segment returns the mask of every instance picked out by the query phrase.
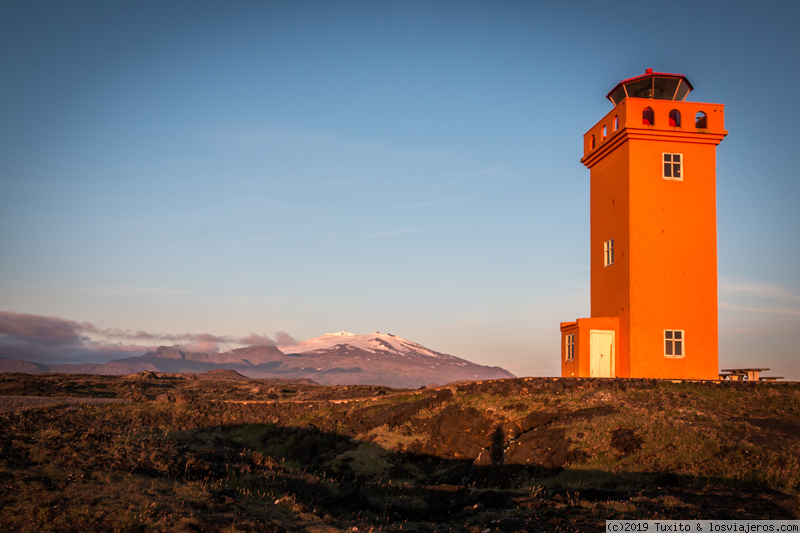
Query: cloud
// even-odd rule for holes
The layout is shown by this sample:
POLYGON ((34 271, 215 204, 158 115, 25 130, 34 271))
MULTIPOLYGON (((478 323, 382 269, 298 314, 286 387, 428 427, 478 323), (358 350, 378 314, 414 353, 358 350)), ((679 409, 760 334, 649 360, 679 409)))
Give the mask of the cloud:
POLYGON ((252 333, 248 336, 237 339, 237 343, 244 345, 264 345, 268 346, 283 345, 290 345, 297 344, 296 340, 286 332, 280 331, 275 334, 275 339, 270 338, 267 334, 260 335, 252 333))
POLYGON ((720 329, 720 333, 729 334, 762 334, 785 333, 793 333, 797 331, 795 329, 785 328, 782 329, 778 328, 728 328, 724 329, 720 329))
POLYGON ((757 307, 743 306, 724 302, 720 302, 719 308, 728 310, 741 311, 753 313, 768 314, 780 314, 794 316, 800 316, 800 310, 796 309, 782 308, 773 308, 757 307))
POLYGON ((86 292, 92 292, 110 295, 153 294, 170 295, 177 295, 192 294, 191 291, 172 289, 133 286, 101 285, 90 284, 75 287, 75 290, 86 292))
POLYGON ((240 339, 241 344, 250 345, 258 345, 273 346, 278 344, 267 335, 259 335, 252 333, 248 336, 240 339))
POLYGON ((34 315, 0 311, 0 357, 26 360, 45 363, 82 362, 100 362, 130 356, 134 353, 143 354, 147 347, 117 343, 95 343, 86 334, 97 330, 93 325, 64 319, 58 317, 34 315))
POLYGON ((725 278, 720 284, 720 292, 727 293, 745 293, 754 296, 769 299, 787 300, 800 301, 800 295, 794 294, 788 290, 778 285, 773 284, 759 283, 748 280, 744 280, 732 278, 725 278))
POLYGON ((509 172, 500 167, 494 166, 496 167, 490 167, 477 171, 473 172, 468 175, 483 178, 495 180, 505 179, 519 175, 515 172, 509 172))
POLYGON ((141 355, 161 345, 177 345, 186 351, 216 352, 240 345, 261 345, 296 344, 295 340, 285 332, 277 332, 274 340, 267 335, 252 334, 246 337, 221 336, 208 333, 194 333, 172 334, 110 328, 102 329, 88 322, 79 322, 56 317, 0 311, 0 357, 52 364, 90 362, 104 362, 116 359, 141 355))
POLYGON ((413 229, 399 229, 397 230, 393 230, 382 232, 365 234, 347 233, 321 232, 314 234, 323 237, 342 238, 350 238, 373 239, 406 234, 419 233, 423 232, 425 230, 413 229))
POLYGON ((452 154, 446 150, 420 150, 406 149, 369 140, 363 140, 335 134, 317 133, 300 133, 284 131, 258 130, 252 130, 229 133, 224 133, 218 136, 218 140, 226 144, 233 143, 244 148, 255 149, 266 147, 273 147, 285 150, 311 151, 318 152, 327 150, 334 153, 349 153, 353 155, 368 155, 397 160, 421 160, 440 159, 452 154))
POLYGON ((755 314, 776 316, 780 315, 796 317, 800 315, 800 296, 785 287, 774 284, 764 283, 738 278, 722 278, 719 289, 721 300, 719 304, 720 309, 755 314))
POLYGON ((186 351, 193 352, 206 352, 215 353, 220 351, 220 347, 219 343, 212 341, 197 340, 180 346, 186 351))
POLYGON ((452 199, 436 201, 420 202, 409 203, 392 206, 388 206, 382 209, 389 210, 397 210, 414 209, 432 207, 436 207, 459 204, 469 200, 468 196, 461 197, 452 199))
POLYGON ((0 334, 18 336, 28 336, 46 338, 58 338, 63 339, 76 338, 83 326, 76 322, 50 316, 44 316, 0 311, 0 334))
POLYGON ((106 338, 126 340, 129 341, 147 341, 151 343, 162 344, 169 343, 182 345, 187 347, 190 345, 203 345, 209 347, 216 345, 229 344, 237 342, 235 338, 204 333, 164 334, 166 333, 153 333, 142 331, 121 330, 116 328, 100 329, 88 323, 83 324, 85 332, 106 338))
POLYGON ((282 331, 278 331, 276 335, 277 344, 282 345, 292 345, 297 344, 297 341, 291 336, 287 333, 282 331))
POLYGON ((415 210, 455 205, 466 202, 472 198, 469 196, 462 197, 440 200, 413 202, 389 205, 377 204, 378 205, 366 204, 356 206, 338 207, 319 207, 304 205, 294 205, 286 203, 274 204, 269 207, 285 211, 319 213, 365 213, 370 214, 399 211, 415 210))

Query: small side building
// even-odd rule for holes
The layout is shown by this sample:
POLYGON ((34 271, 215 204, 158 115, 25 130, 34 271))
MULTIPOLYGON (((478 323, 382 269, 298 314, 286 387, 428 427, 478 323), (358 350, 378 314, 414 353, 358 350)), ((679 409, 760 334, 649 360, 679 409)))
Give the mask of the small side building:
POLYGON ((584 135, 584 156, 581 161, 590 171, 590 219, 591 317, 561 323, 562 351, 562 376, 718 379, 717 237, 716 232, 716 147, 726 135, 723 104, 685 102, 693 87, 682 74, 657 73, 648 68, 646 74, 621 81, 607 96, 615 107, 584 135))

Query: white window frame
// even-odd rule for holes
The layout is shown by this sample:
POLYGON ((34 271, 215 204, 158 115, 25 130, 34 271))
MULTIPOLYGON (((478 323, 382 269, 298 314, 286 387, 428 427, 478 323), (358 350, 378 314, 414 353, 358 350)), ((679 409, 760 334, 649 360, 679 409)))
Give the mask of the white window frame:
POLYGON ((683 181, 684 175, 684 158, 682 153, 662 153, 662 178, 666 180, 679 181, 683 181), (675 156, 678 156, 679 161, 675 162, 675 156), (676 170, 679 176, 675 178, 676 170), (667 175, 669 167, 669 177, 667 175))
POLYGON ((610 266, 614 264, 614 240, 613 238, 604 242, 603 256, 604 260, 604 267, 610 266))
POLYGON ((681 330, 663 329, 664 355, 665 358, 682 359, 686 357, 686 339, 685 330, 681 330), (681 355, 676 355, 676 346, 680 346, 681 355), (676 333, 680 338, 676 338, 676 333), (670 350, 672 354, 667 354, 670 350))
POLYGON ((575 334, 570 334, 565 336, 566 350, 566 362, 573 362, 575 358, 575 334))

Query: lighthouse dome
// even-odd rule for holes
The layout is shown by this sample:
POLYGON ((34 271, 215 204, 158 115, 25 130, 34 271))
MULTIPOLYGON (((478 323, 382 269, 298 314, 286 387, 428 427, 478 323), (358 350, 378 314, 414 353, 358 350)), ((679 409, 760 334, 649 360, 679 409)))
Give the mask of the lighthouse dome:
POLYGON ((684 101, 689 92, 694 89, 688 79, 682 74, 653 72, 653 69, 647 69, 645 74, 620 81, 606 96, 615 106, 627 97, 680 101, 684 101))

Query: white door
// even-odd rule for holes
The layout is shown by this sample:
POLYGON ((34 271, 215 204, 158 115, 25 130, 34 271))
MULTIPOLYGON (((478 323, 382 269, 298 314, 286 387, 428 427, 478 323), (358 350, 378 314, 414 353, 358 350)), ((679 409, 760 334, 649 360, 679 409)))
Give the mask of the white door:
POLYGON ((614 377, 614 331, 602 331, 592 330, 590 333, 590 377, 614 377))

